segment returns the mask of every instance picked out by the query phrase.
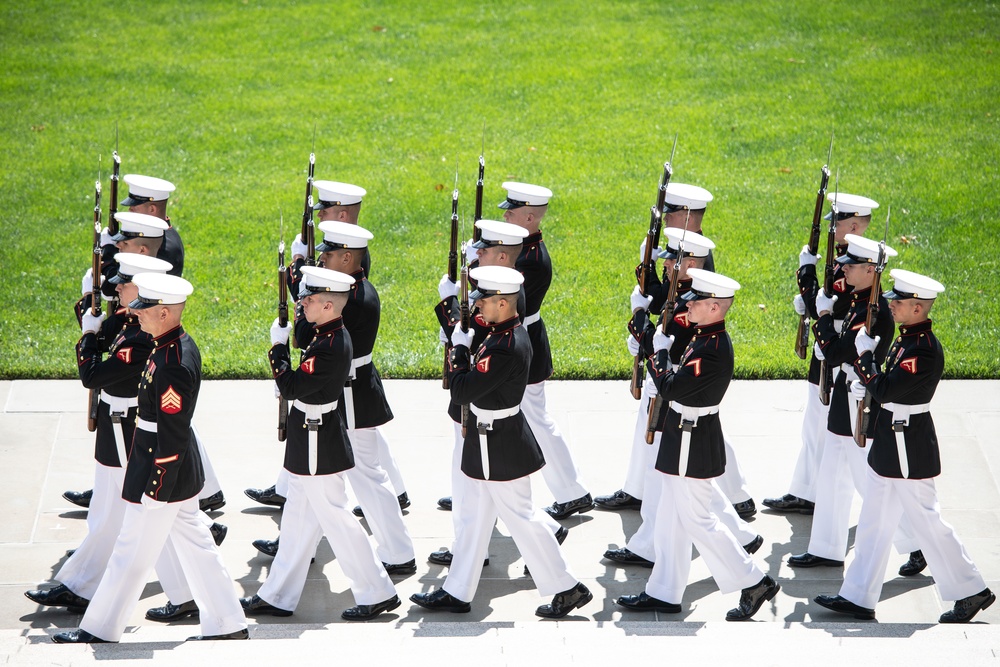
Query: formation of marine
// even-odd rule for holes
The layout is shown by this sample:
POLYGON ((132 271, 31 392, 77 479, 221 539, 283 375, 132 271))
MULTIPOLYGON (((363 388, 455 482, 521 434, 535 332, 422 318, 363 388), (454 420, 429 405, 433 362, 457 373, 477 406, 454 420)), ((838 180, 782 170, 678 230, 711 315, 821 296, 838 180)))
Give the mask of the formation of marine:
MULTIPOLYGON (((366 190, 353 184, 316 180, 311 155, 302 228, 292 244, 290 267, 279 249, 281 302, 266 351, 279 404, 279 438, 286 446, 273 486, 245 491, 255 502, 282 509, 281 537, 254 541, 254 548, 275 559, 265 582, 253 596, 240 598, 218 550, 228 530, 206 514, 226 504, 208 452, 194 425, 201 375, 201 354, 180 320, 194 288, 183 276, 184 246, 166 211, 173 184, 150 176, 125 175, 129 196, 117 202, 119 160, 116 153, 108 228, 101 227, 101 183, 96 188, 93 261, 75 308, 82 334, 75 350, 81 382, 91 391, 90 428, 95 434, 93 490, 65 492, 65 499, 88 509, 88 535, 55 575, 54 585, 25 592, 37 604, 83 612, 80 629, 53 635, 59 643, 118 642, 153 569, 169 601, 145 613, 150 622, 171 622, 198 615, 203 633, 191 639, 248 639, 247 616, 294 614, 320 537, 325 535, 349 581, 356 605, 341 612, 346 621, 365 621, 401 606, 391 576, 417 572, 417 557, 402 511, 411 503, 382 427, 393 418, 374 355, 381 310, 369 249, 375 235, 357 223, 366 190), (360 504, 351 508, 348 484, 360 504), (356 518, 368 520, 371 539, 356 518)), ((441 587, 409 599, 428 611, 471 611, 496 522, 504 522, 540 595, 550 600, 536 609, 538 617, 561 618, 593 601, 593 593, 573 574, 560 547, 570 531, 559 521, 592 510, 641 512, 642 524, 624 547, 603 553, 609 562, 651 569, 644 589, 614 602, 632 611, 682 612, 694 545, 723 594, 740 594, 725 620, 747 621, 781 590, 753 557, 765 540, 745 521, 757 512, 733 444, 724 432, 720 406, 733 376, 734 354, 725 319, 741 284, 714 269, 713 243, 703 224, 712 193, 695 185, 675 183, 667 162, 640 255, 624 347, 634 360, 631 392, 638 401, 628 472, 620 490, 593 497, 573 460, 572 447, 546 409, 545 384, 554 369, 542 307, 552 279, 552 262, 540 228, 554 193, 540 185, 506 181, 501 221, 482 216, 483 161, 480 157, 474 237, 458 246, 457 189, 453 194, 450 262, 433 306, 445 352, 443 374, 454 432, 450 491, 437 504, 453 513, 452 548, 431 553, 427 561, 450 568, 441 587), (556 501, 541 509, 532 500, 530 475, 539 471, 556 501)), ((838 595, 818 594, 815 604, 858 619, 873 619, 892 545, 909 557, 898 573, 909 577, 929 568, 942 598, 955 604, 938 619, 943 623, 967 623, 996 600, 953 530, 941 517, 934 483, 942 463, 929 407, 944 368, 944 355, 928 314, 945 287, 931 277, 892 268, 892 288, 882 291, 882 278, 893 248, 864 236, 879 203, 862 196, 828 191, 829 169, 824 165, 809 242, 800 252, 793 306, 800 319, 795 351, 810 364, 801 448, 788 493, 762 501, 770 510, 812 515, 809 550, 787 559, 792 568, 842 567, 847 556, 850 506, 856 491, 863 499, 852 559, 838 595), (821 277, 819 246, 827 203, 826 261, 821 277)))

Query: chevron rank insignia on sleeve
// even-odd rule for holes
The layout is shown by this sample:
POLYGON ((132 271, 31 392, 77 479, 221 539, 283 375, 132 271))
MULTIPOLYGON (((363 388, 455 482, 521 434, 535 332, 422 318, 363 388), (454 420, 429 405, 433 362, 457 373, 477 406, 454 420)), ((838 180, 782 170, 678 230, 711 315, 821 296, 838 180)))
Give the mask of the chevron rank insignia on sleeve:
POLYGON ((182 398, 170 385, 168 388, 161 396, 160 403, 160 407, 162 411, 168 414, 175 414, 181 411, 182 407, 182 398))

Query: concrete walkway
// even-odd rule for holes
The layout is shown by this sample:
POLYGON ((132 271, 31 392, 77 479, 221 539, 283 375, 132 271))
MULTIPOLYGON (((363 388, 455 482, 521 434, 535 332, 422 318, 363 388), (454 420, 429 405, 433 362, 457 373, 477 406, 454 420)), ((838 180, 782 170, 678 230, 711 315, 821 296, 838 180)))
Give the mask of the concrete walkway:
MULTIPOLYGON (((81 617, 62 610, 43 610, 23 596, 23 591, 51 580, 66 556, 86 535, 85 513, 62 500, 62 491, 89 489, 93 474, 93 437, 85 428, 86 391, 73 381, 0 381, 0 516, 0 664, 87 664, 108 660, 267 665, 351 659, 407 664, 475 662, 483 664, 614 664, 622 659, 731 660, 744 664, 843 664, 854 659, 870 665, 873 656, 916 664, 996 662, 1000 646, 1000 604, 980 614, 972 626, 938 626, 935 620, 950 604, 942 603, 928 573, 906 580, 895 575, 903 557, 892 557, 875 622, 848 622, 810 602, 817 593, 836 593, 843 573, 838 569, 793 570, 784 563, 789 554, 805 551, 811 519, 760 512, 752 524, 765 539, 756 559, 783 585, 780 594, 747 624, 728 624, 722 619, 739 595, 721 595, 700 558, 695 560, 680 615, 645 615, 622 611, 612 603, 618 595, 642 592, 649 570, 617 567, 601 559, 604 549, 622 546, 638 525, 638 512, 591 512, 563 522, 571 531, 563 549, 574 573, 594 591, 595 601, 558 623, 535 618, 533 609, 542 603, 504 526, 498 524, 490 550, 490 561, 470 614, 431 614, 408 602, 409 595, 441 585, 447 570, 423 561, 430 551, 451 546, 451 514, 436 509, 436 498, 448 494, 452 427, 444 412, 447 400, 437 381, 388 381, 387 388, 396 419, 385 428, 414 505, 404 513, 418 554, 418 573, 394 579, 403 606, 369 624, 349 625, 339 619, 340 610, 354 604, 346 580, 324 540, 299 607, 289 619, 262 618, 251 624, 252 642, 182 643, 198 630, 195 622, 164 626, 142 620, 145 609, 167 602, 157 583, 149 582, 121 644, 91 647, 53 646, 47 636, 60 629, 77 627, 81 617)), ((253 594, 267 576, 270 561, 251 547, 252 539, 277 536, 280 513, 252 503, 241 491, 273 484, 283 455, 275 436, 276 406, 269 381, 216 381, 203 384, 196 422, 219 473, 228 503, 215 519, 230 526, 221 551, 242 595, 253 594)), ((942 383, 932 409, 942 447, 944 471, 937 484, 945 519, 952 523, 993 590, 1000 590, 1000 381, 949 381, 942 383)), ((733 440, 755 499, 785 493, 795 460, 806 386, 804 382, 734 382, 721 409, 726 430, 733 440)), ((615 491, 623 483, 636 408, 624 382, 555 382, 547 386, 549 408, 570 442, 587 485, 595 495, 615 491)), ((540 505, 553 500, 539 474, 534 477, 535 498, 540 505)))

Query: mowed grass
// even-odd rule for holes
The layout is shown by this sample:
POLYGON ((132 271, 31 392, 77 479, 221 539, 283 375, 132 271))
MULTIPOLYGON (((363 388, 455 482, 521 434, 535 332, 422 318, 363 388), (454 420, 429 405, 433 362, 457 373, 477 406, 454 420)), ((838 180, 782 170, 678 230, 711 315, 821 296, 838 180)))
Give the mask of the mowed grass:
POLYGON ((933 313, 952 377, 1000 376, 997 288, 1000 202, 997 196, 1000 8, 994 3, 925 1, 905 3, 746 2, 342 3, 245 2, 140 2, 113 8, 94 2, 6 3, 0 10, 0 145, 3 155, 0 219, 0 377, 73 377, 77 328, 71 309, 88 263, 93 186, 102 154, 105 191, 118 123, 123 172, 162 176, 178 185, 168 209, 187 246, 185 275, 196 287, 184 320, 201 347, 207 378, 267 377, 267 330, 276 310, 275 269, 280 209, 288 242, 300 223, 306 163, 316 129, 317 178, 355 182, 368 190, 360 222, 374 232, 372 277, 384 304, 376 360, 386 377, 434 377, 442 362, 432 310, 447 254, 450 194, 458 166, 465 237, 471 234, 476 164, 486 124, 486 217, 498 217, 504 179, 545 184, 556 193, 543 227, 556 272, 543 312, 552 342, 556 378, 625 378, 632 364, 623 344, 634 271, 659 175, 675 132, 680 135, 673 178, 714 192, 703 231, 718 244, 716 267, 744 285, 729 316, 740 378, 801 378, 807 366, 792 353, 796 318, 791 308, 798 251, 807 238, 815 195, 831 132, 836 132, 833 163, 842 191, 868 195, 882 203, 868 236, 880 237, 887 207, 893 208, 888 242, 901 253, 890 265, 931 274, 948 286, 933 313))

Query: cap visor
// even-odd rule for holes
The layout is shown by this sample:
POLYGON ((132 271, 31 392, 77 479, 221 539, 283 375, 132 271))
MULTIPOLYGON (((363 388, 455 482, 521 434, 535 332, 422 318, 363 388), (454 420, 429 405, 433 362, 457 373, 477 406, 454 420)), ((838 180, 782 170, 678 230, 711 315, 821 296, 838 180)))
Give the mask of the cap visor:
POLYGON ((128 308, 131 310, 138 310, 150 308, 154 306, 160 304, 153 304, 144 302, 139 299, 135 299, 128 304, 128 308))
POLYGON ((118 274, 116 274, 108 278, 108 282, 115 285, 124 284, 126 281, 121 278, 118 274))
POLYGON ((328 208, 333 205, 328 205, 322 202, 316 202, 313 206, 313 210, 322 210, 328 208))
POLYGON ((489 243, 480 238, 479 240, 472 242, 471 246, 476 249, 484 249, 490 247, 489 243))
POLYGON ((519 208, 524 205, 515 204, 507 200, 505 200, 498 204, 498 208, 503 209, 514 209, 519 208))
POLYGON ((832 211, 830 211, 823 216, 823 220, 830 221, 832 218, 832 211))
POLYGON ((140 200, 134 199, 130 196, 120 202, 119 207, 129 207, 136 206, 145 202, 144 200, 140 200))
POLYGON ((851 257, 845 254, 839 257, 835 258, 835 262, 842 265, 851 264, 858 264, 862 263, 857 261, 851 257))

